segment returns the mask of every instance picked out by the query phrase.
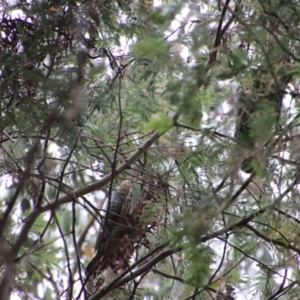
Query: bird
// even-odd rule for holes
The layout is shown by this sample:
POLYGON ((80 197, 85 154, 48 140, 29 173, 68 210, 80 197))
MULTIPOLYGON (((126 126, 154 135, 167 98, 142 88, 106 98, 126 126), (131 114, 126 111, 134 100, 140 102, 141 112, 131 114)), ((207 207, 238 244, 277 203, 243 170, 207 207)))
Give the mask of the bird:
POLYGON ((267 142, 272 136, 274 129, 278 129, 280 112, 281 112, 282 102, 287 85, 291 80, 291 65, 288 60, 282 59, 271 69, 264 65, 262 65, 250 70, 250 76, 245 77, 243 81, 235 93, 234 98, 236 121, 235 138, 243 152, 243 156, 240 169, 246 173, 252 173, 256 167, 264 168, 264 155, 259 150, 264 148, 267 142))
POLYGON ((117 236, 120 225, 119 227, 116 223, 117 220, 120 215, 122 209, 122 205, 127 196, 127 193, 124 189, 124 192, 120 191, 121 192, 114 191, 113 190, 109 209, 106 218, 106 222, 105 227, 100 230, 98 234, 95 246, 95 252, 96 254, 92 260, 87 267, 87 271, 90 271, 92 268, 95 260, 103 255, 104 248, 102 244, 104 245, 108 240, 117 236))
POLYGON ((146 206, 152 198, 142 190, 140 201, 133 201, 132 195, 133 185, 130 181, 125 181, 112 192, 110 203, 104 223, 99 231, 95 245, 94 251, 95 255, 86 268, 86 292, 90 296, 100 289, 102 285, 110 280, 112 276, 124 271, 129 264, 130 259, 137 248, 145 239, 146 235, 146 227, 141 217, 146 206), (110 279, 107 274, 110 274, 110 279))

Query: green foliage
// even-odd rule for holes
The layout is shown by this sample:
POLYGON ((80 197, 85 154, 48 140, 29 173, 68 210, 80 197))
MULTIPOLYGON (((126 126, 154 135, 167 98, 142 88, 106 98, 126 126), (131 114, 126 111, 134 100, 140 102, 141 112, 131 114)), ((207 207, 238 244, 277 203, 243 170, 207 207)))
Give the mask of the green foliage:
POLYGON ((212 257, 213 251, 208 247, 199 248, 195 245, 196 246, 189 248, 193 250, 188 250, 186 254, 186 261, 187 265, 186 272, 186 277, 187 275, 186 282, 189 284, 197 287, 206 284, 210 274, 210 266, 213 262, 212 257))
MULTIPOLYGON (((93 257, 93 249, 111 191, 125 183, 129 184, 132 200, 131 210, 142 207, 134 218, 140 222, 134 232, 138 235, 142 229, 147 229, 141 243, 135 243, 133 256, 120 252, 126 258, 123 262, 119 257, 118 274, 125 270, 121 285, 112 285, 111 299, 231 299, 240 299, 240 291, 250 299, 252 295, 261 299, 297 299, 300 292, 297 260, 300 252, 298 232, 299 136, 299 37, 300 1, 229 1, 182 1, 165 1, 159 6, 153 1, 104 0, 19 1, 14 4, 0 3, 0 103, 1 111, 0 182, 1 186, 0 215, 0 294, 3 299, 18 296, 24 299, 77 299, 87 277, 84 268, 93 257), (243 88, 243 127, 240 134, 236 133, 238 108, 236 88, 240 84, 243 88), (245 184, 245 175, 238 169, 246 163, 256 172, 252 182, 245 184), (133 270, 128 266, 139 260, 133 270), (230 286, 238 294, 232 297, 230 286)), ((113 282, 115 274, 110 278, 103 272, 106 282, 98 290, 107 296, 104 286, 113 282)))
POLYGON ((152 119, 147 125, 146 129, 153 130, 157 130, 161 133, 163 133, 167 131, 172 127, 173 123, 172 119, 167 116, 163 115, 160 118, 156 119, 152 119))
POLYGON ((154 59, 157 57, 163 58, 164 56, 168 55, 169 51, 169 48, 167 44, 164 40, 150 37, 149 37, 140 41, 134 45, 132 47, 132 51, 135 55, 144 57, 150 60, 154 59))

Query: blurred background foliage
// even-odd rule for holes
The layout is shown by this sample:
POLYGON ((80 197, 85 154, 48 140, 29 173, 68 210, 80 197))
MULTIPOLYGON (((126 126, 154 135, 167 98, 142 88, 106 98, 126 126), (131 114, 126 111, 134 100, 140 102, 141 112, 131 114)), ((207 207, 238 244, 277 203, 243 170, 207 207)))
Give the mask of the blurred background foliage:
POLYGON ((127 179, 133 184, 133 202, 142 200, 140 190, 152 188, 154 180, 159 186, 152 193, 154 200, 143 212, 143 219, 147 225, 147 244, 138 246, 130 264, 153 251, 148 261, 138 266, 147 266, 137 279, 129 279, 122 287, 114 286, 108 297, 115 299, 299 299, 299 257, 300 253, 299 226, 299 107, 298 84, 299 80, 300 2, 283 0, 261 1, 254 0, 200 1, 122 1, 70 0, 36 1, 17 0, 0 2, 0 92, 1 114, 0 180, 1 184, 0 219, 0 299, 83 299, 84 268, 93 257, 93 249, 109 193, 127 179), (263 164, 253 165, 252 181, 238 168, 246 154, 234 137, 236 108, 235 95, 240 82, 247 94, 252 92, 258 77, 257 69, 265 72, 259 79, 263 91, 271 91, 282 61, 288 65, 289 84, 285 86, 279 122, 275 129, 268 120, 276 119, 269 108, 255 113, 259 116, 251 124, 251 136, 263 136, 264 144, 256 148, 263 164), (122 172, 114 172, 125 163, 122 172))

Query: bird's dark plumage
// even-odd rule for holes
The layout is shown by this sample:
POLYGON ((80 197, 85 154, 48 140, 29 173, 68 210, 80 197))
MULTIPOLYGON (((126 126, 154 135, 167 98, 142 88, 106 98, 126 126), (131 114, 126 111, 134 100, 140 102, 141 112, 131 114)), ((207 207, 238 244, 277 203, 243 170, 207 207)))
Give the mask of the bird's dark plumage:
POLYGON ((109 209, 106 217, 106 221, 99 233, 95 247, 95 256, 87 267, 87 280, 86 289, 89 295, 93 295, 103 284, 105 280, 104 272, 110 268, 115 275, 126 268, 136 248, 138 243, 144 239, 146 233, 144 224, 140 217, 141 217, 144 208, 148 201, 147 199, 143 199, 134 204, 131 197, 132 184, 128 182, 125 182, 112 193, 109 209))

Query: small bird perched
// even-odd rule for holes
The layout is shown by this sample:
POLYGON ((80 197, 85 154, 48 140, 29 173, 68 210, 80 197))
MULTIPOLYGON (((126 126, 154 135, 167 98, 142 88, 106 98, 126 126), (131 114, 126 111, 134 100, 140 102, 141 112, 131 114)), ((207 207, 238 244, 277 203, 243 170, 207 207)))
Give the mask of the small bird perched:
POLYGON ((99 231, 95 246, 95 251, 96 255, 87 267, 88 273, 93 267, 94 261, 101 257, 105 253, 103 253, 105 249, 100 245, 107 243, 107 239, 113 239, 118 234, 118 230, 122 230, 121 229, 116 222, 121 213, 123 203, 128 195, 128 191, 124 190, 125 191, 113 191, 108 212, 107 213, 105 226, 99 231))
POLYGON ((263 154, 257 150, 261 149, 272 136, 272 131, 278 124, 282 103, 286 88, 291 79, 290 64, 286 60, 282 60, 271 70, 263 65, 251 71, 251 75, 246 77, 236 92, 234 99, 236 110, 236 126, 235 137, 240 146, 243 148, 243 159, 241 165, 242 172, 251 173, 254 165, 263 167, 262 162, 263 154))
POLYGON ((149 201, 148 197, 143 197, 142 201, 138 201, 134 202, 131 196, 132 186, 130 182, 126 181, 112 193, 105 224, 103 224, 102 228, 99 232, 95 246, 95 256, 86 268, 87 274, 87 278, 86 291, 90 296, 100 289, 101 286, 110 279, 106 274, 107 269, 112 274, 116 274, 128 267, 130 259, 138 245, 145 238, 146 232, 144 223, 140 218, 146 205, 149 201))
POLYGON ((88 277, 87 288, 88 293, 91 295, 95 293, 105 281, 103 274, 106 269, 110 268, 115 271, 117 270, 119 261, 121 255, 119 241, 126 229, 122 227, 122 223, 127 222, 122 219, 122 214, 125 217, 128 206, 127 198, 130 191, 131 186, 127 184, 120 187, 115 191, 113 191, 110 201, 110 204, 107 212, 105 224, 101 225, 97 238, 95 246, 95 256, 86 268, 88 277))

